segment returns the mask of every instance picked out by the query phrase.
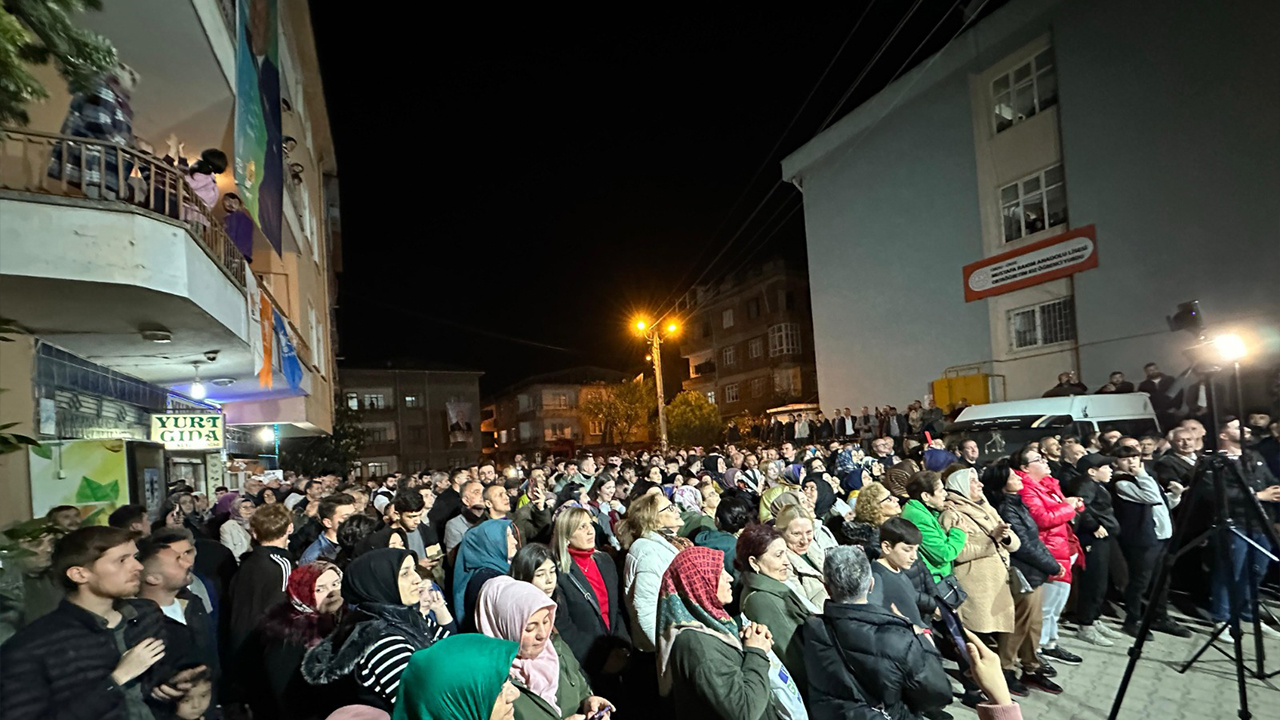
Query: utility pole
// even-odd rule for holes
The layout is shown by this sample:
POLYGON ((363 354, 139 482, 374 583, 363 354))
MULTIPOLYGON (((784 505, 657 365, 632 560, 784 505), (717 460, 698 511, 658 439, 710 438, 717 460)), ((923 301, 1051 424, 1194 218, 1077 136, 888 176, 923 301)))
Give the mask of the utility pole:
POLYGON ((662 322, 650 325, 646 320, 635 320, 633 327, 648 341, 655 374, 655 381, 658 409, 660 449, 665 453, 668 447, 667 427, 665 409, 665 401, 661 363, 661 351, 662 335, 665 330, 667 337, 676 334, 679 330, 678 324, 673 321, 667 321, 665 327, 662 322))

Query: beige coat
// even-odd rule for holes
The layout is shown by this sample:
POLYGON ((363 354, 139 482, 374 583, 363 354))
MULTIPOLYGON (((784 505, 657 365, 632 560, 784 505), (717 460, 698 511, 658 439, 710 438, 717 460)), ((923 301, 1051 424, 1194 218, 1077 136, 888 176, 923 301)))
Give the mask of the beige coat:
POLYGON ((813 560, 814 556, 820 554, 812 543, 805 557, 787 549, 787 556, 791 564, 792 571, 787 584, 804 596, 820 613, 828 597, 823 575, 816 567, 821 567, 813 560))
POLYGON ((1008 583, 1009 553, 1019 550, 1020 542, 1015 533, 1008 532, 1003 541, 997 542, 994 538, 1001 520, 995 509, 984 501, 979 504, 954 492, 948 492, 945 509, 938 519, 944 531, 957 526, 966 532, 967 541, 953 564, 955 576, 969 597, 960 607, 958 613, 965 627, 974 632, 1012 632, 1014 628, 1014 602, 1008 583))

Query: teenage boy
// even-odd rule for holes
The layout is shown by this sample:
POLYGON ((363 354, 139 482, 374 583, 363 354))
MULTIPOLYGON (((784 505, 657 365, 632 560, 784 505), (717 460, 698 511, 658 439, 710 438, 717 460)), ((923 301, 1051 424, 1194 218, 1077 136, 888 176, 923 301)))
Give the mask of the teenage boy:
POLYGON ((255 512, 250 520, 250 531, 257 543, 250 552, 245 554, 229 589, 225 610, 221 614, 223 659, 230 658, 251 633, 266 610, 287 600, 288 578, 294 566, 287 549, 288 539, 293 530, 294 515, 281 504, 265 505, 255 512))
POLYGON ((1108 583, 1110 558, 1115 543, 1120 536, 1120 526, 1114 512, 1112 498, 1108 487, 1113 475, 1113 458, 1100 454, 1086 454, 1077 461, 1076 468, 1081 481, 1073 491, 1084 501, 1084 510, 1077 516, 1076 533, 1085 554, 1085 563, 1079 574, 1076 586, 1077 600, 1076 613, 1079 626, 1078 637, 1085 642, 1102 647, 1110 647, 1122 635, 1100 621, 1108 583))
MULTIPOLYGON (((1128 567, 1129 581, 1125 591, 1126 618, 1122 629, 1127 634, 1137 638, 1143 613, 1143 601, 1172 533, 1171 507, 1176 507, 1181 497, 1182 489, 1173 487, 1167 494, 1144 469, 1140 450, 1126 445, 1113 449, 1116 471, 1112 482, 1115 504, 1115 514, 1119 522, 1122 540, 1120 546, 1128 567)), ((1158 609, 1151 629, 1181 637, 1190 637, 1191 632, 1169 618, 1167 612, 1167 597, 1163 594, 1154 600, 1158 609)))
POLYGON ((324 497, 319 503, 317 516, 324 530, 299 557, 299 564, 308 564, 321 559, 332 561, 337 557, 340 547, 337 541, 337 531, 342 522, 355 512, 355 500, 350 495, 340 493, 324 497))
POLYGON ((47 718, 153 718, 145 698, 175 700, 189 689, 191 677, 203 667, 175 674, 172 670, 186 660, 167 652, 163 641, 164 615, 153 601, 131 599, 140 589, 142 566, 134 557, 137 551, 131 532, 119 528, 92 526, 73 531, 58 541, 52 560, 54 572, 68 593, 57 609, 18 632, 0 648, 0 716, 8 720, 43 720, 47 718))
POLYGON ((913 523, 900 517, 886 519, 880 528, 880 557, 870 565, 875 581, 868 598, 868 602, 898 613, 911 622, 915 627, 927 630, 936 608, 935 593, 926 590, 925 582, 932 582, 923 563, 917 563, 918 547, 922 538, 921 532, 913 523))

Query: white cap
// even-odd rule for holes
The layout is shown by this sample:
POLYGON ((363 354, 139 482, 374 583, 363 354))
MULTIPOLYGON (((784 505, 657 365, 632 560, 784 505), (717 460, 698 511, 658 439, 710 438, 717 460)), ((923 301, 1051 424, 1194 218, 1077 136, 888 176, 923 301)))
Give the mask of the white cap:
POLYGON ((391 498, 384 494, 377 494, 373 500, 373 505, 379 514, 383 514, 386 506, 391 503, 391 498))

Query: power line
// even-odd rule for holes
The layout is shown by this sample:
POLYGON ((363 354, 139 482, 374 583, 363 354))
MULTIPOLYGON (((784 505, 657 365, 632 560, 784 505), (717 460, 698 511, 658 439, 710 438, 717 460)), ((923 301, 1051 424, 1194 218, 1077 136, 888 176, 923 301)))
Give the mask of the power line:
MULTIPOLYGON (((725 217, 713 232, 707 248, 711 246, 737 210, 747 195, 797 122, 823 82, 869 13, 876 0, 872 0, 867 5, 803 101, 756 170, 742 192, 735 201, 725 217)), ((701 264, 695 262, 668 296, 658 306, 664 307, 679 294, 689 273, 701 264)), ((781 185, 780 179, 766 195, 765 200, 781 185)), ((713 260, 708 266, 715 264, 713 260)), ((661 312, 656 317, 662 317, 661 312)))
POLYGON ((924 0, 917 0, 912 6, 877 51, 872 59, 842 96, 830 113, 819 126, 815 136, 823 131, 837 114, 841 108, 869 73, 871 69, 887 49, 889 45, 902 29, 924 0))

